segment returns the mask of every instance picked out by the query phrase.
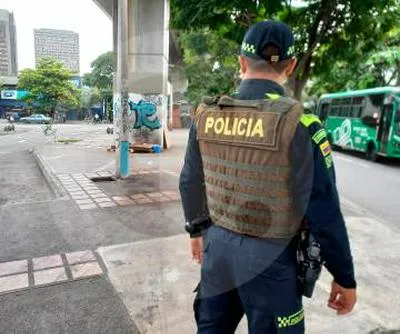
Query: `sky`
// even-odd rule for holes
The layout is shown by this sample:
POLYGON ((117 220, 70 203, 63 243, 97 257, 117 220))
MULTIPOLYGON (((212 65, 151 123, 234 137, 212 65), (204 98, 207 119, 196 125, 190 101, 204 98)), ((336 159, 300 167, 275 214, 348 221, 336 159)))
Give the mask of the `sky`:
POLYGON ((90 71, 90 64, 96 57, 105 52, 112 50, 112 23, 110 18, 104 14, 98 6, 91 0, 0 0, 0 9, 5 9, 14 12, 17 34, 18 69, 21 70, 25 68, 34 68, 35 64, 34 53, 34 44, 33 29, 46 28, 69 30, 79 33, 80 43, 80 69, 82 74, 90 71))

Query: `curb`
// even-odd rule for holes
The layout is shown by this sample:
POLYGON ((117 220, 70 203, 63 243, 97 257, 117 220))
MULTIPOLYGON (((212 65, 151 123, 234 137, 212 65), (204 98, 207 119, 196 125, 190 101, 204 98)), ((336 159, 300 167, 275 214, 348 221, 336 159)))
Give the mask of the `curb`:
POLYGON ((46 163, 44 159, 39 152, 35 149, 34 148, 31 152, 41 172, 49 186, 52 192, 58 197, 64 197, 67 195, 65 190, 53 171, 50 166, 46 163))

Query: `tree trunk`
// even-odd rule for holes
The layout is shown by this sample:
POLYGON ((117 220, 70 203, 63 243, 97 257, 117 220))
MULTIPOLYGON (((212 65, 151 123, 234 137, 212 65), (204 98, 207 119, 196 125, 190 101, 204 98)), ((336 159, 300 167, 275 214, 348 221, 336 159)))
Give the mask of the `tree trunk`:
POLYGON ((311 74, 311 66, 313 55, 313 53, 317 47, 318 43, 321 43, 327 32, 332 26, 333 19, 336 6, 336 0, 323 0, 320 5, 319 10, 315 18, 313 23, 308 31, 308 43, 307 50, 300 59, 295 72, 295 77, 292 83, 292 89, 294 94, 294 98, 301 101, 302 94, 304 89, 311 74), (322 26, 320 26, 322 22, 322 26))
POLYGON ((303 91, 307 82, 307 80, 300 79, 296 79, 294 82, 293 92, 293 96, 296 100, 301 101, 303 91))
POLYGON ((306 55, 302 57, 307 57, 307 59, 303 59, 301 60, 302 68, 298 68, 292 79, 288 82, 293 92, 293 97, 301 102, 302 94, 306 85, 311 74, 311 70, 312 56, 310 55, 306 55))
POLYGON ((51 107, 50 114, 51 119, 53 119, 54 121, 55 111, 55 107, 51 107))

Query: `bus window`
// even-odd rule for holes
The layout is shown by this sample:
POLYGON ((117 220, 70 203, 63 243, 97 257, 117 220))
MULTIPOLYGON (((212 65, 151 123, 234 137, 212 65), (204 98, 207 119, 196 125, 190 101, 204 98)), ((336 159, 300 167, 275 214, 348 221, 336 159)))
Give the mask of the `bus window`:
POLYGON ((399 109, 396 114, 395 119, 395 133, 400 136, 400 109, 399 109))
POLYGON ((372 127, 376 127, 378 124, 381 117, 383 106, 384 96, 386 95, 382 94, 373 94, 375 95, 370 95, 366 97, 366 101, 365 106, 363 109, 362 116, 361 118, 363 123, 368 126, 372 127))
POLYGON ((350 107, 351 108, 349 105, 344 105, 346 106, 342 106, 341 109, 341 113, 342 117, 347 117, 345 118, 351 117, 350 107))
POLYGON ((362 110, 362 106, 353 106, 352 109, 351 117, 355 118, 359 118, 361 116, 362 110))
POLYGON ((362 96, 358 96, 360 97, 354 97, 352 101, 352 110, 351 117, 356 118, 360 118, 362 113, 364 101, 364 97, 362 96))
POLYGON ((370 94, 369 99, 374 107, 380 108, 383 104, 384 99, 385 95, 383 94, 374 94, 376 95, 371 95, 370 94))
POLYGON ((336 106, 332 106, 330 111, 329 116, 338 116, 338 107, 336 106))
POLYGON ((351 98, 345 98, 341 100, 341 104, 344 105, 351 105, 351 98))
POLYGON ((350 117, 350 110, 351 102, 351 98, 343 98, 337 101, 340 105, 340 109, 339 116, 345 118, 350 117))
POLYGON ((321 121, 325 121, 327 118, 329 114, 330 103, 326 102, 323 102, 321 108, 319 115, 321 121))
POLYGON ((354 105, 363 105, 364 101, 364 97, 362 96, 358 96, 360 97, 354 97, 352 103, 354 105))

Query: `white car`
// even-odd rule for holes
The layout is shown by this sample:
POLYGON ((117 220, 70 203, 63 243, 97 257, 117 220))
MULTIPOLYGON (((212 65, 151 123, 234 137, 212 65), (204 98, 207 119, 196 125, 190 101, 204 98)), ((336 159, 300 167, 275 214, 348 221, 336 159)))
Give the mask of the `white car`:
POLYGON ((24 117, 19 120, 23 123, 36 124, 48 124, 51 122, 51 118, 46 116, 42 114, 32 114, 32 115, 28 117, 24 117))

